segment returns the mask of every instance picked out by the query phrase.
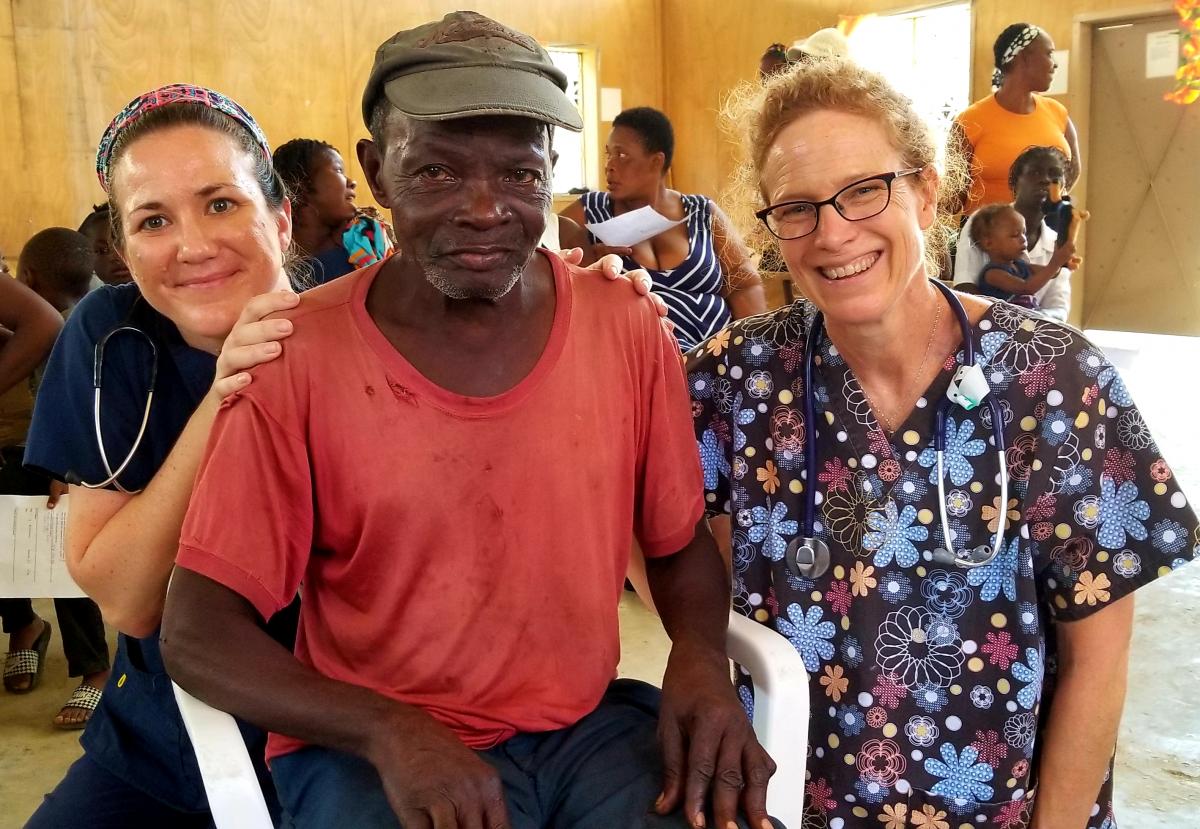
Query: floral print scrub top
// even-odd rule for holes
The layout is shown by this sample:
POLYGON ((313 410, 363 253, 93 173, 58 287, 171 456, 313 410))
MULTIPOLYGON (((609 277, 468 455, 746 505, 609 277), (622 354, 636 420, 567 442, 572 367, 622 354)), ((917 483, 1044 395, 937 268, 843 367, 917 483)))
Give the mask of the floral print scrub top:
MULTIPOLYGON (((833 559, 828 573, 811 580, 792 576, 784 561, 787 544, 801 532, 804 497, 803 371, 805 339, 815 308, 803 301, 771 313, 738 321, 689 353, 689 381, 710 514, 731 513, 735 608, 787 637, 802 656, 813 685, 804 829, 1026 827, 1036 791, 1039 727, 1052 701, 1056 664, 1052 624, 1084 618, 1195 557, 1200 541, 1196 518, 1117 373, 1097 348, 1073 329, 997 302, 971 330, 977 358, 1001 404, 1011 498, 1001 505, 989 407, 950 410, 946 428, 947 520, 958 550, 991 544, 1001 509, 1011 521, 1001 552, 990 564, 970 569, 934 562, 931 550, 945 546, 938 513, 932 416, 963 353, 949 359, 908 420, 891 437, 881 429, 858 382, 827 337, 823 337, 814 374, 818 449, 816 533, 829 545, 833 559)), ((1113 828, 1111 765, 1087 827, 1113 828)), ((743 675, 738 692, 751 708, 750 684, 743 675)))

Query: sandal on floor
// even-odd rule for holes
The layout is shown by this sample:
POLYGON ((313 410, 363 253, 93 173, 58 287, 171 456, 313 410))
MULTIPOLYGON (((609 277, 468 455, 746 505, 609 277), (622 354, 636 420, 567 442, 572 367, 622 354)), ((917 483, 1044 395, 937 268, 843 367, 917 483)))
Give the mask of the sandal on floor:
POLYGON ((70 722, 60 722, 56 719, 52 722, 56 728, 63 730, 79 730, 85 728, 101 699, 102 695, 102 690, 86 683, 80 684, 72 693, 60 711, 58 716, 62 716, 68 709, 79 709, 85 711, 86 715, 82 720, 70 722))
POLYGON ((40 680, 44 666, 46 653, 51 635, 51 623, 43 619, 43 629, 33 644, 32 648, 7 652, 5 659, 3 682, 5 688, 9 693, 20 694, 28 693, 36 688, 40 680), (23 676, 31 676, 30 683, 27 688, 17 688, 13 680, 23 676))

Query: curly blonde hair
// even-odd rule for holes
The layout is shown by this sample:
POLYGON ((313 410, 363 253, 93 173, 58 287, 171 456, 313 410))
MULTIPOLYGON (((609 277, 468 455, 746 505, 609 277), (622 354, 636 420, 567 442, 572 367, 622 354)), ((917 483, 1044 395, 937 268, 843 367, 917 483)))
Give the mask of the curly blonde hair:
MULTIPOLYGON (((746 83, 735 89, 726 102, 722 112, 727 129, 740 137, 743 157, 735 173, 727 202, 735 206, 735 220, 741 225, 748 239, 760 249, 773 240, 754 218, 753 211, 768 204, 761 177, 767 154, 782 130, 800 116, 816 111, 829 110, 865 116, 880 123, 906 167, 936 166, 938 151, 930 128, 916 112, 909 99, 891 86, 884 77, 845 59, 831 58, 795 66, 759 84, 746 83)), ((947 259, 950 241, 957 236, 957 220, 946 204, 957 204, 968 183, 968 166, 959 148, 948 146, 937 183, 937 219, 924 233, 925 262, 930 274, 937 274, 947 259)))

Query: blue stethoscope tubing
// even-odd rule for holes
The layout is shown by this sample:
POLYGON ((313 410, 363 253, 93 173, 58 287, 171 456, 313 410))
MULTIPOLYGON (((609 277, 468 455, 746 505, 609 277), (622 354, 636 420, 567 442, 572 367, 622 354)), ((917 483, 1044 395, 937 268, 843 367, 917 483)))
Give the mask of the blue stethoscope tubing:
MULTIPOLYGON (((805 508, 802 516, 801 533, 786 549, 786 564, 795 576, 810 579, 822 576, 828 569, 832 557, 827 544, 815 535, 817 464, 815 396, 813 390, 815 359, 824 330, 823 315, 818 311, 808 332, 803 377, 804 388, 805 468, 805 508)), ((946 510, 945 467, 946 417, 956 401, 949 396, 941 398, 935 413, 934 441, 939 501, 939 516, 946 548, 933 551, 933 559, 941 564, 970 568, 983 566, 993 561, 1001 550, 1007 523, 1008 475, 1001 408, 996 398, 984 391, 985 399, 991 413, 991 425, 999 469, 1000 503, 996 529, 991 546, 980 546, 962 553, 955 551, 946 510)), ((938 281, 930 279, 931 283, 941 291, 953 311, 962 331, 964 362, 955 379, 967 372, 983 373, 976 364, 970 321, 961 302, 950 288, 938 281)), ((960 397, 956 404, 969 408, 960 397)), ((952 383, 951 390, 957 389, 957 383, 952 383)))

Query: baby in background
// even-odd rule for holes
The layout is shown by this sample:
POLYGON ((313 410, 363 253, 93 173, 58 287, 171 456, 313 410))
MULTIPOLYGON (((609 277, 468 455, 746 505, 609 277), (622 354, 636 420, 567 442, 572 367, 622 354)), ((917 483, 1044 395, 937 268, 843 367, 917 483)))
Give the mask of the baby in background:
POLYGON ((978 276, 979 293, 1031 308, 1037 308, 1035 294, 1059 274, 1063 267, 1073 270, 1079 263, 1074 244, 1068 241, 1057 249, 1046 265, 1031 265, 1027 258, 1027 243, 1024 217, 1010 204, 997 203, 982 207, 973 216, 970 230, 971 242, 987 254, 989 260, 978 276))

